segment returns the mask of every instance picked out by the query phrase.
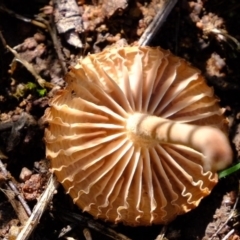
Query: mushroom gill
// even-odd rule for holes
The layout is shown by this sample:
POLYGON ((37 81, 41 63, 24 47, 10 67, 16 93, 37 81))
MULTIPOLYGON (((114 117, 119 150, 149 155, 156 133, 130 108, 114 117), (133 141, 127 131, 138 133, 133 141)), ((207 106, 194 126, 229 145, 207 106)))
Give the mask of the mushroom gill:
POLYGON ((87 56, 74 68, 66 75, 67 87, 56 95, 50 102, 50 107, 45 111, 44 120, 50 124, 45 132, 46 154, 51 161, 52 168, 58 179, 79 207, 96 217, 113 222, 122 222, 128 225, 145 225, 166 223, 174 219, 177 215, 185 213, 197 206, 202 198, 209 194, 218 180, 216 172, 230 164, 232 156, 231 150, 226 135, 226 122, 212 89, 208 86, 198 70, 185 61, 160 48, 140 47, 109 48, 100 53, 87 56))

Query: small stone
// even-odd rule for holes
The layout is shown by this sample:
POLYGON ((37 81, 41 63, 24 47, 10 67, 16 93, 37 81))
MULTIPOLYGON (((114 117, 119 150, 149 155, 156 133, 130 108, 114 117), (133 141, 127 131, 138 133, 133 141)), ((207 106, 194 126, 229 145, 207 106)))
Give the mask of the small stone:
POLYGON ((25 167, 23 167, 20 174, 19 179, 24 182, 25 182, 30 179, 31 175, 32 175, 32 171, 25 167))

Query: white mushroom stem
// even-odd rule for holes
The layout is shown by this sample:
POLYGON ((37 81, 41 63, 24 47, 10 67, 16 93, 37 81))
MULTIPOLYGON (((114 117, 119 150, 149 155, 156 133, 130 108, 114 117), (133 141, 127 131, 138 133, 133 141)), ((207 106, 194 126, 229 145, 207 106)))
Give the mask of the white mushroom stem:
POLYGON ((203 167, 205 171, 217 171, 225 168, 231 163, 232 157, 232 151, 227 138, 223 132, 216 128, 207 126, 200 126, 182 123, 177 122, 146 114, 138 113, 129 116, 126 126, 129 138, 136 144, 143 146, 150 146, 158 143, 179 144, 187 146, 192 148, 198 151, 204 155, 203 160, 203 167))

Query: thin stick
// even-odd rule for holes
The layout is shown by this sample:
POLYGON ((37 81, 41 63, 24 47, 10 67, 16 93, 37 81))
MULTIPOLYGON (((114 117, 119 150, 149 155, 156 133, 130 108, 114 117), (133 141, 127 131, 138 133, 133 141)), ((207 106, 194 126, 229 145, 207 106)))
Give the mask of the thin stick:
POLYGON ((77 214, 73 212, 65 211, 61 209, 57 209, 57 214, 61 214, 60 216, 67 220, 71 222, 76 222, 76 220, 82 224, 86 225, 89 228, 101 233, 102 234, 107 236, 112 239, 117 240, 131 240, 131 239, 122 234, 118 233, 110 228, 106 227, 95 220, 93 220, 87 217, 77 214))
POLYGON ((150 25, 147 28, 142 35, 138 42, 140 46, 144 46, 149 45, 154 36, 156 35, 160 28, 163 24, 171 11, 177 2, 177 0, 165 0, 162 7, 154 18, 150 25))
MULTIPOLYGON (((2 11, 22 21, 33 24, 34 25, 42 28, 48 30, 49 33, 52 39, 55 50, 59 59, 60 64, 63 71, 64 75, 67 73, 67 69, 62 52, 61 51, 61 46, 59 46, 59 43, 57 39, 57 33, 55 28, 52 23, 51 26, 48 21, 40 17, 38 17, 35 19, 33 19, 27 18, 19 14, 18 14, 11 10, 5 7, 0 5, 0 11, 2 11)), ((41 83, 41 79, 39 79, 40 83, 39 83, 42 87, 41 83)), ((33 73, 34 77, 36 76, 33 73)), ((51 18, 51 22, 53 22, 52 20, 51 18)), ((32 69, 30 72, 32 73, 32 69)), ((6 47, 6 42, 5 45, 6 47)), ((9 50, 12 52, 10 49, 9 50)), ((1 38, 1 34, 0 36, 1 38)))
MULTIPOLYGON (((31 210, 24 199, 21 195, 20 193, 14 184, 11 180, 7 180, 6 184, 9 186, 9 187, 14 193, 17 197, 19 201, 20 201, 28 216, 32 215, 31 214, 31 210)), ((8 172, 5 167, 0 158, 0 169, 4 176, 6 177, 8 176, 8 172)))
POLYGON ((16 61, 20 62, 34 77, 38 83, 42 88, 48 87, 49 88, 53 88, 54 85, 50 83, 45 80, 38 74, 37 73, 33 66, 24 59, 13 49, 7 45, 6 47, 14 56, 16 61))
POLYGON ((63 54, 62 53, 62 47, 60 42, 57 37, 57 31, 55 25, 53 23, 53 18, 51 15, 50 22, 41 17, 38 17, 37 19, 45 24, 47 28, 53 43, 54 48, 58 57, 61 67, 63 71, 63 74, 66 75, 67 71, 68 71, 66 65, 63 54))
POLYGON ((2 11, 16 18, 17 19, 18 19, 25 22, 30 23, 37 26, 42 28, 45 29, 46 29, 46 26, 42 23, 32 19, 28 18, 25 17, 21 15, 16 13, 13 11, 2 5, 0 5, 0 11, 2 11))
POLYGON ((25 225, 22 229, 18 236, 17 236, 16 240, 27 240, 30 236, 32 232, 35 228, 39 222, 42 215, 46 209, 52 199, 55 192, 59 184, 56 179, 53 175, 51 175, 47 184, 47 187, 43 193, 40 197, 37 203, 34 208, 32 213, 25 225))
POLYGON ((235 230, 233 228, 232 230, 227 233, 229 234, 226 234, 224 238, 221 239, 223 240, 228 240, 230 236, 234 233, 235 230))
POLYGON ((234 215, 237 204, 239 200, 240 194, 240 180, 239 183, 239 187, 238 192, 239 190, 238 195, 236 199, 235 203, 227 219, 226 220, 218 229, 211 237, 209 240, 215 239, 213 238, 216 237, 218 233, 222 230, 224 226, 226 226, 228 222, 234 215))
MULTIPOLYGON (((25 223, 29 217, 21 202, 17 199, 15 194, 9 186, 8 184, 4 184, 5 187, 0 189, 4 194, 7 198, 12 207, 16 214, 18 219, 21 224, 25 224, 25 223)), ((10 234, 11 236, 11 233, 10 234)))

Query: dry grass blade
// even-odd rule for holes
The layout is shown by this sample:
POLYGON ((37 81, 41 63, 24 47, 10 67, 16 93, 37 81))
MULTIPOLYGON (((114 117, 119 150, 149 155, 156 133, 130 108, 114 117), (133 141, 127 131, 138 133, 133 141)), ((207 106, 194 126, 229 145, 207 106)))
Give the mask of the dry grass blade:
POLYGON ((158 31, 159 29, 165 21, 172 9, 175 5, 177 2, 177 0, 165 0, 161 9, 158 13, 154 18, 150 25, 149 25, 145 31, 142 35, 138 42, 140 46, 145 46, 149 45, 149 44, 158 31))
MULTIPOLYGON (((224 223, 220 225, 216 231, 211 237, 209 240, 214 240, 218 235, 221 231, 228 223, 234 216, 236 212, 236 207, 239 201, 240 192, 238 192, 238 195, 235 202, 233 207, 228 217, 224 223)), ((234 229, 233 229, 222 239, 230 239, 227 237, 231 236, 232 233, 233 235, 234 229)), ((239 183, 239 190, 240 188, 240 181, 239 183)))
MULTIPOLYGON (((11 190, 15 195, 21 203, 23 207, 24 208, 27 215, 29 216, 31 215, 31 211, 29 207, 19 192, 17 188, 12 181, 8 180, 7 183, 8 190, 11 190)), ((0 170, 6 178, 8 175, 8 173, 4 165, 0 159, 0 170)), ((13 198, 8 194, 5 195, 9 198, 9 200, 13 206, 12 202, 14 202, 10 199, 13 198)))
POLYGON ((226 240, 231 239, 229 237, 233 234, 235 230, 233 229, 221 240, 226 240))
POLYGON ((27 18, 19 14, 18 14, 2 5, 0 7, 0 11, 4 12, 22 21, 29 23, 31 23, 41 28, 45 29, 47 27, 42 23, 37 21, 29 18, 27 18))
POLYGON ((44 88, 46 87, 48 88, 52 88, 54 85, 50 83, 45 80, 38 74, 37 73, 32 65, 25 60, 26 59, 21 58, 21 57, 15 50, 8 46, 5 47, 15 56, 15 60, 21 63, 34 77, 40 86, 44 88))
MULTIPOLYGON (((85 216, 78 214, 74 212, 71 212, 68 210, 65 211, 64 209, 57 209, 57 215, 62 218, 68 221, 68 222, 76 224, 78 226, 80 225, 78 224, 84 225, 88 228, 100 233, 105 236, 106 236, 111 239, 116 240, 131 240, 131 239, 124 235, 120 233, 119 233, 112 229, 102 224, 94 219, 91 219, 85 216)), ((84 235, 86 234, 86 230, 83 231, 85 231, 84 235)))
POLYGON ((39 222, 40 219, 42 215, 52 199, 53 196, 57 188, 58 184, 55 177, 52 175, 51 175, 47 184, 47 188, 46 189, 43 193, 39 199, 37 204, 35 206, 31 215, 26 223, 23 227, 16 240, 24 240, 28 239, 35 228, 39 222))

